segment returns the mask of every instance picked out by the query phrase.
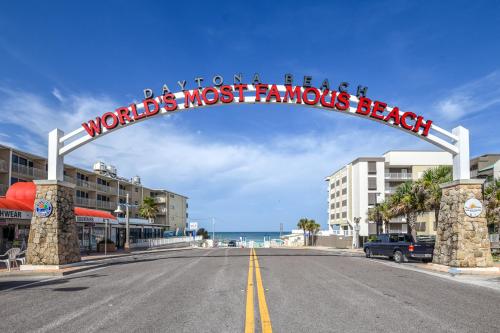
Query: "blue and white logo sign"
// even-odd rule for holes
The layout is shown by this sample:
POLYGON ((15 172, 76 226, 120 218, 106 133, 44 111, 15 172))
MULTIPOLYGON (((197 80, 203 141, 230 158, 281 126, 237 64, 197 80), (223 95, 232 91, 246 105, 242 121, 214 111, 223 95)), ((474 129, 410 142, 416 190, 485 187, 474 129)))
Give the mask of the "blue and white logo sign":
POLYGON ((51 214, 53 209, 52 205, 49 200, 44 199, 40 199, 35 202, 35 215, 39 217, 49 217, 51 214))

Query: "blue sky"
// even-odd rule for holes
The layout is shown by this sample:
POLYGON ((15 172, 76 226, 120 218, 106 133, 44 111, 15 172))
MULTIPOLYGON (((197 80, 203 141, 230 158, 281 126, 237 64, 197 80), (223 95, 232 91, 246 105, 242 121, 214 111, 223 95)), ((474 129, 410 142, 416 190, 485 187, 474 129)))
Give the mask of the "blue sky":
MULTIPOLYGON (((46 156, 46 133, 56 126, 66 131, 76 129, 80 122, 140 99, 143 88, 159 90, 165 82, 172 88, 178 80, 186 80, 194 87, 193 77, 220 74, 228 78, 240 71, 248 78, 257 71, 265 82, 282 82, 284 74, 290 72, 296 76, 311 75, 318 86, 325 77, 337 84, 342 81, 369 86, 368 96, 423 114, 448 130, 460 124, 471 130, 471 156, 500 151, 498 128, 500 101, 500 4, 495 1, 409 1, 303 2, 285 1, 268 4, 264 2, 202 2, 106 1, 56 2, 27 1, 0 3, 0 142, 46 156)), ((194 218, 216 217, 218 230, 278 230, 280 222, 290 230, 302 216, 314 218, 325 227, 327 199, 324 177, 358 156, 379 155, 390 149, 435 149, 431 145, 406 134, 368 121, 319 110, 276 105, 260 106, 255 105, 193 110, 141 123, 103 138, 70 154, 65 161, 88 169, 96 159, 116 165, 122 176, 141 175, 146 185, 166 188, 190 196, 190 216, 194 218)))

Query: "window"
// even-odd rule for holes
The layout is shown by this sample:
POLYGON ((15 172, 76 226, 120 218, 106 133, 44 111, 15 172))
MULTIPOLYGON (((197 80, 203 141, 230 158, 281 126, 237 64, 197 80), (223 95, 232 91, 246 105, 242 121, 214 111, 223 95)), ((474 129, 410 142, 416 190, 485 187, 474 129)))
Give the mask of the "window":
POLYGON ((340 195, 340 191, 337 191, 336 194, 337 197, 341 196, 340 195))
POLYGON ((342 218, 347 218, 347 212, 342 212, 342 218))
POLYGON ((336 219, 339 219, 340 217, 340 213, 336 213, 336 219))
POLYGON ((343 188, 345 189, 342 189, 342 193, 343 195, 347 194, 347 188, 343 188))
POLYGON ((368 177, 368 190, 377 190, 377 185, 376 180, 378 180, 374 177, 368 177))
POLYGON ((345 206, 347 206, 347 200, 343 200, 342 203, 343 208, 345 206))
POLYGON ((415 225, 416 231, 418 231, 422 232, 426 231, 426 222, 417 222, 415 225))
POLYGON ((347 183, 347 176, 344 176, 342 179, 342 183, 345 184, 347 183))
POLYGON ((369 161, 368 164, 368 174, 372 174, 372 175, 377 173, 376 170, 376 162, 374 161, 369 161))
POLYGON ((170 194, 170 198, 174 198, 174 194, 170 194))
POLYGON ((76 190, 76 197, 83 198, 89 198, 89 194, 86 192, 78 190, 76 190))
POLYGON ((376 203, 377 193, 368 193, 368 205, 375 205, 377 202, 376 203))
POLYGON ((108 197, 104 195, 97 194, 97 200, 104 201, 110 202, 108 201, 110 201, 109 197, 108 197))
POLYGON ((11 185, 16 183, 19 182, 27 182, 27 180, 21 178, 11 177, 11 185))
POLYGON ((337 185, 335 186, 339 186, 340 184, 340 180, 337 180, 335 184, 337 185))
POLYGON ((335 208, 335 204, 333 202, 330 206, 331 209, 334 209, 335 208))
POLYGON ((335 214, 331 214, 330 217, 330 219, 335 219, 335 214))
POLYGON ((339 208, 340 206, 340 202, 336 202, 336 208, 339 208))
POLYGON ((138 188, 136 187, 134 189, 136 194, 137 192, 138 194, 138 188))
POLYGON ((80 180, 88 181, 89 180, 88 176, 85 175, 78 172, 77 173, 76 178, 80 180))

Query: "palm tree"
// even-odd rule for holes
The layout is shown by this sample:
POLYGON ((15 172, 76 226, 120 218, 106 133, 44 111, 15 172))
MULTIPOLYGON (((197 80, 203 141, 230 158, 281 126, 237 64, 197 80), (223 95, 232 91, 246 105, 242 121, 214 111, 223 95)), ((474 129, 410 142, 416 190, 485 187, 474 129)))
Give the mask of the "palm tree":
POLYGON ((309 245, 314 245, 314 240, 315 234, 319 231, 321 226, 312 219, 307 221, 306 228, 309 232, 309 245))
POLYGON ((418 214, 419 214, 425 211, 425 194, 422 189, 411 182, 406 182, 397 187, 395 193, 391 196, 390 207, 390 211, 395 216, 405 215, 408 228, 407 232, 411 235, 413 241, 416 241, 416 221, 418 214))
POLYGON ((491 182, 484 190, 484 200, 486 211, 486 217, 488 226, 492 229, 493 233, 494 232, 498 231, 500 220, 500 178, 491 182))
POLYGON ((159 210, 155 201, 154 198, 150 197, 145 197, 142 204, 140 205, 139 210, 139 215, 144 218, 147 218, 150 222, 155 218, 158 213, 159 210))
POLYGON ((298 228, 303 230, 304 236, 304 246, 306 246, 306 232, 308 221, 308 219, 306 218, 301 218, 297 224, 297 226, 298 228))
POLYGON ((428 210, 433 210, 435 218, 434 229, 436 229, 438 221, 442 194, 442 190, 439 185, 441 184, 452 181, 452 166, 438 166, 438 167, 429 169, 424 172, 422 178, 417 181, 417 184, 424 193, 425 195, 425 205, 428 210))
POLYGON ((383 223, 383 228, 384 232, 388 232, 388 225, 390 221, 394 216, 390 204, 391 203, 386 200, 385 199, 382 203, 378 204, 372 208, 369 209, 367 213, 367 218, 369 221, 373 221, 377 222, 378 219, 381 219, 383 223))

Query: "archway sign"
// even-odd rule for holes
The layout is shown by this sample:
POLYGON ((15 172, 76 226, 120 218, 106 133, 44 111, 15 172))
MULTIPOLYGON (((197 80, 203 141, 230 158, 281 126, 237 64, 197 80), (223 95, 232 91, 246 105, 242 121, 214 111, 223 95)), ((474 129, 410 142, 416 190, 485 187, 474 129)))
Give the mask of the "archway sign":
POLYGON ((203 86, 204 77, 197 77, 194 81, 195 88, 188 91, 186 80, 176 82, 182 91, 173 93, 166 84, 161 88, 159 96, 155 97, 153 89, 144 89, 144 98, 142 102, 120 107, 111 112, 107 112, 85 122, 77 129, 65 134, 58 128, 49 133, 48 158, 48 180, 63 180, 63 156, 90 142, 114 131, 148 119, 156 118, 160 116, 207 106, 248 104, 268 104, 273 103, 312 107, 360 117, 387 125, 404 131, 437 146, 453 155, 453 179, 469 179, 469 135, 468 130, 460 126, 453 129, 451 133, 434 124, 431 120, 413 112, 400 110, 398 106, 390 107, 387 103, 367 97, 368 87, 359 85, 351 93, 348 82, 342 82, 334 88, 331 87, 328 79, 324 79, 319 86, 315 87, 311 76, 300 77, 300 85, 294 85, 294 78, 292 74, 285 74, 283 84, 266 84, 261 82, 260 75, 256 73, 245 82, 242 74, 234 74, 228 85, 221 75, 215 75, 212 79, 212 85, 203 86))
POLYGON ((282 84, 269 84, 261 82, 259 74, 251 75, 246 82, 241 74, 235 74, 227 81, 220 75, 212 76, 210 85, 204 85, 202 76, 194 79, 194 87, 188 89, 186 80, 176 82, 181 91, 173 92, 164 84, 156 97, 152 89, 145 89, 143 102, 120 107, 113 111, 106 112, 86 121, 77 129, 66 134, 58 128, 49 133, 48 148, 48 180, 34 181, 37 185, 36 200, 45 200, 52 205, 51 215, 47 216, 34 214, 31 225, 27 256, 28 265, 60 265, 80 261, 78 240, 73 212, 73 202, 74 184, 64 182, 64 156, 82 146, 112 132, 139 122, 165 115, 202 107, 225 105, 252 104, 285 104, 317 108, 360 117, 402 130, 451 153, 453 157, 453 182, 444 185, 433 260, 435 263, 458 267, 486 267, 492 265, 485 215, 483 211, 476 216, 469 216, 463 212, 471 198, 482 200, 481 181, 470 179, 469 162, 469 131, 459 125, 450 132, 443 129, 422 115, 403 110, 367 96, 368 88, 360 85, 351 90, 349 83, 343 82, 333 88, 327 78, 315 87, 311 76, 304 76, 295 81, 293 75, 285 74, 282 84))

